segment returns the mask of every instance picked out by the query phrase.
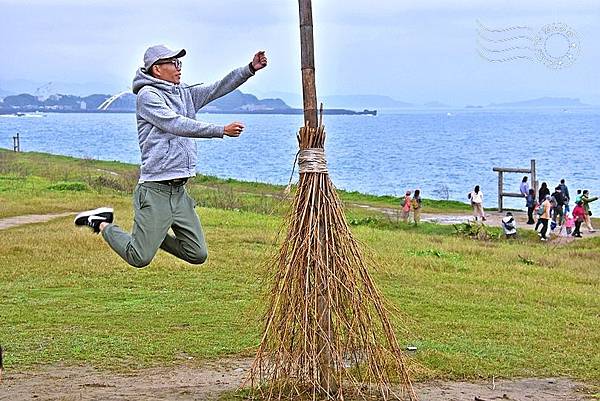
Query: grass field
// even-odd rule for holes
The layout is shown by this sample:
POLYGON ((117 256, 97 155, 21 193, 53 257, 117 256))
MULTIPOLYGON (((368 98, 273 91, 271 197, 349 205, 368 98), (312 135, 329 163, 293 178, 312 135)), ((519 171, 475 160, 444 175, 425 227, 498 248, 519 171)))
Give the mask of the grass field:
MULTIPOLYGON (((277 238, 289 200, 282 197, 283 187, 199 177, 189 187, 196 200, 209 245, 209 261, 194 267, 161 252, 149 267, 137 270, 123 263, 96 234, 74 228, 70 217, 0 231, 0 344, 5 350, 5 366, 14 371, 57 362, 89 364, 101 368, 127 370, 155 365, 176 364, 191 355, 197 360, 235 355, 250 356, 258 345, 264 306, 262 295, 268 288, 267 262, 277 249, 277 238)), ((562 246, 539 243, 526 234, 516 242, 497 238, 497 231, 485 242, 457 235, 452 227, 427 224, 415 227, 394 221, 375 212, 349 206, 347 213, 355 234, 379 268, 372 273, 389 302, 399 311, 394 319, 401 345, 415 345, 419 349, 411 358, 421 380, 434 378, 463 379, 487 377, 566 376, 595 383, 600 383, 600 238, 592 238, 562 246)), ((136 166, 31 153, 17 154, 0 151, 0 218, 25 214, 73 211, 109 204, 115 208, 117 222, 128 230, 132 223, 130 192, 136 180, 136 166)), ((344 202, 397 208, 398 199, 341 192, 344 202)), ((449 202, 427 202, 425 211, 466 211, 466 206, 449 202)))

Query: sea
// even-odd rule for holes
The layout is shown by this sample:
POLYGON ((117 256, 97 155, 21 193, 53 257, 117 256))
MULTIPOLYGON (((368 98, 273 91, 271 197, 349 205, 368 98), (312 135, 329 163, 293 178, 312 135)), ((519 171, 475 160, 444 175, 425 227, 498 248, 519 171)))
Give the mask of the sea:
MULTIPOLYGON (((553 189, 564 177, 574 200, 576 189, 589 189, 592 196, 600 195, 600 108, 585 109, 507 110, 470 109, 434 110, 411 110, 370 115, 324 115, 327 136, 325 150, 331 178, 337 188, 371 194, 401 196, 408 190, 420 189, 425 198, 458 200, 467 203, 467 194, 477 184, 484 192, 484 207, 497 207, 498 176, 493 167, 529 168, 531 159, 536 160, 538 180, 553 189)), ((243 122, 247 128, 239 138, 197 139, 199 157, 198 172, 205 175, 285 185, 298 180, 298 170, 292 171, 298 147, 296 136, 302 121, 302 115, 224 114, 199 113, 197 119, 223 125, 233 121, 243 122)), ((42 152, 103 160, 114 160, 131 163, 140 163, 135 113, 33 113, 23 116, 0 116, 0 147, 12 149, 14 136, 19 132, 21 150, 42 152)), ((518 192, 523 173, 504 174, 504 191, 518 192)), ((524 198, 505 198, 504 207, 524 209, 524 198)), ((600 200, 591 204, 594 215, 600 215, 600 200)))

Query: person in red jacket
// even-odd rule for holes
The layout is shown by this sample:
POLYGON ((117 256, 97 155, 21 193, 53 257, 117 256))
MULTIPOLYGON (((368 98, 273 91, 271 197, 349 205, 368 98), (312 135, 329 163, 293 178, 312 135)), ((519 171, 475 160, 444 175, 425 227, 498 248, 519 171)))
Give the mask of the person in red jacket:
POLYGON ((582 237, 580 230, 581 225, 585 219, 586 213, 583 207, 583 203, 584 202, 580 201, 576 203, 576 207, 573 210, 573 217, 575 220, 575 229, 572 234, 575 237, 582 237))

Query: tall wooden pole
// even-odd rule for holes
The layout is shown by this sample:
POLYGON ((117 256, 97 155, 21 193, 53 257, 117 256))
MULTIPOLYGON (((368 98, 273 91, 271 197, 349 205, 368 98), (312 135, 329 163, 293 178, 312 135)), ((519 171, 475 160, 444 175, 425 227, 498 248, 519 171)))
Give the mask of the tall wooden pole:
POLYGON ((530 166, 531 174, 531 186, 534 190, 534 196, 537 198, 538 185, 536 171, 536 160, 532 158, 531 163, 531 168, 530 166))
POLYGON ((299 0, 300 22, 301 56, 301 65, 303 92, 304 120, 310 128, 317 128, 318 121, 317 118, 317 102, 315 76, 314 57, 313 23, 312 18, 312 7, 311 0, 299 0))
MULTIPOLYGON (((304 122, 308 128, 315 130, 318 126, 318 117, 314 59, 314 48, 312 6, 311 0, 299 0, 301 55, 301 65, 303 90, 304 122)), ((327 339, 317 338, 317 346, 319 357, 319 370, 318 374, 321 387, 329 398, 336 391, 338 386, 331 372, 332 359, 329 344, 332 340, 330 308, 326 296, 327 290, 325 282, 316 282, 319 293, 317 305, 319 326, 325 330, 327 339)), ((320 222, 318 235, 322 242, 326 237, 324 222, 320 222)), ((321 249, 326 249, 326 246, 322 243, 321 249)), ((323 255, 324 260, 328 257, 323 255)), ((318 204, 313 206, 319 208, 318 204)))

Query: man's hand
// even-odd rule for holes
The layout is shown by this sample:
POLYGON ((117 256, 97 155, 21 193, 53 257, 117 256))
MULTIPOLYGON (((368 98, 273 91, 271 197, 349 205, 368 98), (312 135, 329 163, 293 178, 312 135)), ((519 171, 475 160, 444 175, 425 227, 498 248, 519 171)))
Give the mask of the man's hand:
POLYGON ((224 127, 224 134, 230 137, 239 137, 243 130, 245 128, 243 124, 239 122, 232 122, 224 127))
POLYGON ((257 71, 267 66, 267 58, 265 54, 265 51, 260 51, 255 54, 251 63, 251 64, 255 71, 257 71))

